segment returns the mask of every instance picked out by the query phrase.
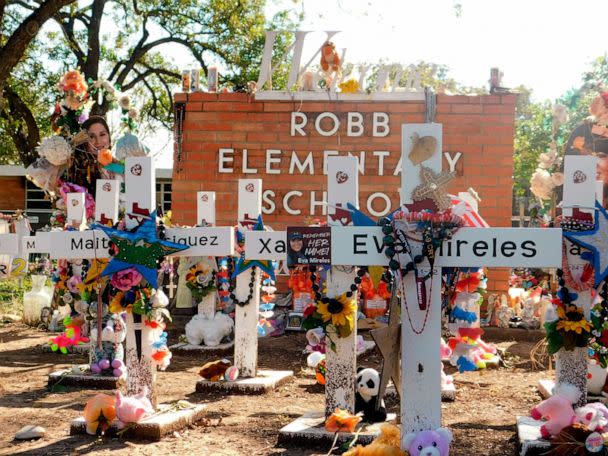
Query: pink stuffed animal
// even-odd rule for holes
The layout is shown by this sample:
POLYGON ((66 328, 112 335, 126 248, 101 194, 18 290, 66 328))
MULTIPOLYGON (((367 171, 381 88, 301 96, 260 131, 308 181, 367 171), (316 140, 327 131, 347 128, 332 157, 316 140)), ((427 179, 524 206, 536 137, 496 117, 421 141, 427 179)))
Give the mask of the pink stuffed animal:
POLYGON ((608 429, 608 408, 603 404, 599 402, 589 403, 586 405, 575 410, 576 418, 576 422, 584 425, 591 431, 603 432, 608 429))
POLYGON ((120 391, 116 391, 116 416, 119 423, 119 427, 124 427, 125 424, 130 423, 136 423, 145 417, 154 413, 154 410, 147 396, 148 390, 145 386, 141 393, 131 397, 123 397, 120 391))
POLYGON ((446 428, 439 428, 435 430, 427 430, 416 433, 410 433, 406 435, 404 443, 410 456, 449 456, 449 445, 452 439, 452 433, 446 428))
POLYGON ((557 434, 564 428, 570 425, 575 421, 576 417, 574 410, 572 406, 580 397, 580 391, 574 386, 570 384, 562 384, 557 387, 554 395, 543 401, 531 410, 530 415, 536 420, 543 418, 547 421, 540 427, 541 436, 546 439, 557 434))

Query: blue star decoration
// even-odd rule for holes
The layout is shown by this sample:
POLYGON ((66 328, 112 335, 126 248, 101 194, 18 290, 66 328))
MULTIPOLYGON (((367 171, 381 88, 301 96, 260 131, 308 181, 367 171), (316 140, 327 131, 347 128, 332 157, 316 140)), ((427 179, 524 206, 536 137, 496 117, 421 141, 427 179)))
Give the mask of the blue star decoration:
POLYGON ((136 269, 148 282, 153 288, 157 288, 158 265, 157 261, 165 256, 187 249, 187 245, 162 240, 157 237, 156 216, 156 210, 140 224, 134 232, 120 230, 95 223, 92 228, 104 231, 116 247, 117 252, 112 258, 100 276, 109 276, 117 272, 130 268, 136 269))
POLYGON ((596 200, 595 222, 594 229, 586 231, 574 232, 564 232, 564 236, 571 241, 590 251, 592 255, 583 254, 582 258, 592 262, 595 270, 595 286, 597 287, 608 275, 608 213, 596 200))
MULTIPOLYGON (((232 277, 233 278, 245 271, 255 266, 259 267, 263 271, 270 276, 273 281, 276 280, 274 270, 274 266, 272 260, 246 260, 243 252, 238 260, 235 265, 232 277)), ((261 215, 257 217, 257 221, 253 227, 252 231, 265 231, 263 221, 261 215)))

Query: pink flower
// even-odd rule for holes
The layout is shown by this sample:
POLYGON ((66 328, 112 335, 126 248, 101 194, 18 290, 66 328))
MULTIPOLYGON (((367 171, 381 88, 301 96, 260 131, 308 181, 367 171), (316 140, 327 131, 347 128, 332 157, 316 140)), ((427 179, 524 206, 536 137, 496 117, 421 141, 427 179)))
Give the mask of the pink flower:
POLYGON ((127 291, 136 286, 140 283, 143 277, 135 268, 129 268, 124 270, 116 272, 112 275, 111 284, 116 288, 122 291, 127 291))
POLYGON ((76 293, 76 294, 80 292, 78 285, 82 283, 82 277, 78 275, 74 275, 68 279, 66 283, 66 285, 68 289, 71 293, 76 293))

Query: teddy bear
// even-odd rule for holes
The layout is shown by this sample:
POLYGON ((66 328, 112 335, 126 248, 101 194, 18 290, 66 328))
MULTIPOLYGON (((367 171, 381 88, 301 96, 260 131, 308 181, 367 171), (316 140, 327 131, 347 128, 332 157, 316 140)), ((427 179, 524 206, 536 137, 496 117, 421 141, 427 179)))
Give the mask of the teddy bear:
POLYGON ((150 401, 147 397, 148 390, 146 386, 144 386, 143 390, 137 395, 129 397, 123 396, 119 390, 116 391, 116 396, 115 409, 119 427, 123 427, 129 423, 136 423, 155 412, 150 401))
POLYGON ((557 386, 554 394, 533 408, 530 413, 531 417, 536 420, 544 419, 547 421, 540 427, 541 436, 546 439, 557 434, 564 428, 572 424, 576 418, 575 412, 572 405, 577 402, 580 397, 581 393, 574 385, 565 383, 557 386))
POLYGON ((358 367, 355 385, 355 413, 363 412, 365 421, 372 422, 382 422, 386 420, 387 415, 384 400, 380 397, 380 406, 376 411, 376 398, 379 392, 380 380, 379 374, 375 369, 358 367))
POLYGON ((203 342, 205 346, 214 347, 219 345, 224 337, 228 336, 232 333, 234 326, 234 322, 232 318, 222 312, 217 312, 212 320, 201 314, 196 315, 186 324, 185 329, 186 337, 189 343, 193 345, 201 345, 203 342))
POLYGON ((427 430, 416 433, 410 433, 406 435, 404 443, 410 456, 449 456, 449 446, 452 439, 452 433, 446 428, 441 427, 434 430, 427 430))
POLYGON ((393 424, 384 423, 380 427, 380 434, 367 446, 358 445, 345 452, 343 456, 407 456, 407 452, 400 450, 400 431, 399 427, 393 424))

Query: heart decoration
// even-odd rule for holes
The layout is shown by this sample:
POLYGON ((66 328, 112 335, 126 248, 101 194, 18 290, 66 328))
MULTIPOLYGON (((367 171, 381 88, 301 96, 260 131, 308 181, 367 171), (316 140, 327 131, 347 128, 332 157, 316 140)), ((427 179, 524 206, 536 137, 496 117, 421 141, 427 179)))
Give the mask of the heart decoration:
POLYGON ((336 182, 339 184, 345 183, 348 179, 349 178, 348 174, 342 171, 338 171, 336 174, 336 182))
POLYGON ((576 184, 585 182, 587 179, 587 177, 585 173, 580 170, 578 170, 574 172, 573 177, 573 182, 576 184))

